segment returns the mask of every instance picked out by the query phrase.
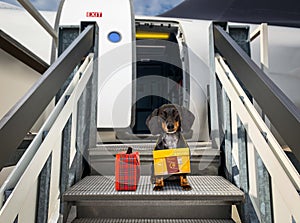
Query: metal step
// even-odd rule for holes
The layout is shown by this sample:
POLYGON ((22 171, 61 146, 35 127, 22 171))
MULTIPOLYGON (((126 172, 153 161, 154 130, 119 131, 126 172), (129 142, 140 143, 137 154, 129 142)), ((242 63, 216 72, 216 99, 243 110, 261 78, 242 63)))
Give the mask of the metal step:
MULTIPOLYGON (((141 143, 137 144, 101 144, 94 148, 89 149, 89 157, 92 171, 92 175, 114 175, 115 159, 115 154, 122 151, 126 151, 130 145, 134 151, 138 151, 140 155, 141 161, 141 175, 151 175, 151 167, 153 159, 152 154, 153 148, 155 147, 155 143, 141 143)), ((191 151, 191 175, 218 175, 218 170, 220 163, 220 151, 211 148, 211 142, 188 142, 189 147, 191 151)))
POLYGON ((234 223, 234 221, 230 219, 105 219, 85 218, 80 218, 82 219, 77 219, 72 222, 73 223, 234 223))
MULTIPOLYGON (((114 150, 118 151, 119 150, 119 146, 122 146, 126 148, 126 146, 130 146, 134 148, 136 148, 142 151, 143 150, 147 150, 152 151, 156 143, 153 141, 154 142, 150 142, 144 143, 143 142, 137 143, 126 143, 102 144, 97 144, 97 148, 109 148, 110 150, 114 150)), ((187 141, 188 146, 191 148, 211 148, 211 142, 201 142, 191 141, 187 141)))
POLYGON ((232 204, 243 202, 244 198, 243 192, 222 177, 218 176, 188 176, 188 179, 193 189, 190 191, 182 191, 180 186, 171 182, 166 184, 163 191, 153 191, 153 184, 151 184, 149 176, 141 176, 137 191, 115 191, 114 176, 88 176, 68 190, 63 196, 63 200, 77 206, 77 217, 82 218, 90 217, 95 218, 128 218, 133 219, 137 218, 141 219, 145 218, 156 219, 180 219, 184 218, 199 219, 231 219, 231 208, 232 204))

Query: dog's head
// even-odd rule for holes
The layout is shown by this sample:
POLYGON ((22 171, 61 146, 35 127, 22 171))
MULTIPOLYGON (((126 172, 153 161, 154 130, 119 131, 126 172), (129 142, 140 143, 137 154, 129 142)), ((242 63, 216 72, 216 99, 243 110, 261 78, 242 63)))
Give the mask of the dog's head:
POLYGON ((193 114, 187 109, 184 107, 178 105, 170 104, 166 104, 164 105, 163 105, 159 108, 154 110, 151 115, 149 115, 148 119, 147 117, 146 124, 153 135, 160 134, 164 132, 167 133, 174 133, 178 131, 189 131, 191 128, 193 124, 195 118, 193 114))

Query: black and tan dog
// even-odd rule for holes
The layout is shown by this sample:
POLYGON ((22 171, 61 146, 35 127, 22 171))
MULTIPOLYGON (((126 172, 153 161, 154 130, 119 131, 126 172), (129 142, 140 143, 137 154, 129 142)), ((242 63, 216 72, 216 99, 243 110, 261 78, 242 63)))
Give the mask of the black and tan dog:
MULTIPOLYGON (((159 108, 154 110, 150 116, 146 119, 146 124, 153 135, 159 134, 159 137, 156 146, 153 150, 160 150, 172 148, 182 148, 186 147, 186 144, 182 134, 182 132, 190 130, 193 124, 195 118, 193 114, 187 109, 181 106, 172 104, 165 104, 159 108)), ((178 179, 183 190, 190 190, 192 189, 187 180, 186 174, 179 174, 172 176, 178 179)), ((155 176, 155 185, 154 190, 162 190, 164 186, 164 177, 159 177, 155 176)))

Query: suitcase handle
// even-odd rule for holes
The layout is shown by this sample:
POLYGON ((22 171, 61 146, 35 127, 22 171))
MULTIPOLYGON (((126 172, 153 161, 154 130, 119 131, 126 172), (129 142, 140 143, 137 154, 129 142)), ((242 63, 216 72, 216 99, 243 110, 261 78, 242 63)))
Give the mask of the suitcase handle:
POLYGON ((128 147, 126 154, 131 154, 133 150, 132 147, 128 147))

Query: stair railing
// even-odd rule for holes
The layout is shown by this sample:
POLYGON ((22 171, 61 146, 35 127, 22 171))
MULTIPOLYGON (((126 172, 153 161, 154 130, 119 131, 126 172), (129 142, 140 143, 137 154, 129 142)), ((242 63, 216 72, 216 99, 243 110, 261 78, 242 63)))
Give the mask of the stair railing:
POLYGON ((291 101, 279 88, 254 62, 224 30, 219 26, 214 26, 213 30, 215 47, 226 60, 237 77, 242 82, 270 120, 272 124, 277 130, 283 139, 292 150, 296 156, 300 161, 300 139, 299 135, 300 129, 300 111, 291 101))
POLYGON ((32 87, 10 110, 0 121, 0 140, 1 144, 0 149, 0 170, 5 166, 7 161, 15 152, 17 148, 34 124, 51 101, 77 65, 90 50, 94 44, 93 36, 94 28, 91 26, 83 31, 79 37, 72 44, 50 67, 36 83, 32 87))
MULTIPOLYGON (((0 212, 0 222, 13 222, 16 217, 22 210, 23 205, 26 205, 27 195, 36 197, 37 179, 49 157, 51 157, 52 161, 50 191, 51 195, 52 193, 51 199, 55 199, 49 205, 49 213, 55 213, 55 208, 59 207, 59 197, 60 199, 59 183, 61 156, 60 158, 61 152, 62 135, 64 128, 69 120, 70 119, 73 124, 72 134, 76 134, 76 125, 77 119, 76 115, 78 106, 78 102, 93 72, 93 54, 90 54, 86 59, 74 76, 74 77, 69 86, 64 93, 47 120, 17 165, 14 172, 10 176, 1 189, 1 195, 3 195, 6 190, 13 188, 11 194, 5 202, 0 212), (35 189, 34 193, 31 189, 35 189)), ((70 144, 71 146, 70 151, 73 161, 76 151, 77 151, 75 137, 72 137, 70 144)), ((34 208, 31 209, 35 212, 34 208)))
MULTIPOLYGON (((61 200, 61 195, 72 182, 78 181, 82 174, 82 156, 87 148, 96 144, 96 96, 97 76, 93 53, 87 54, 93 50, 94 42, 93 36, 94 32, 94 26, 90 25, 82 32, 51 66, 29 92, 14 108, 1 124, 9 122, 10 128, 6 128, 7 125, 1 125, 1 137, 7 136, 11 141, 15 137, 21 138, 25 136, 30 125, 34 123, 33 117, 38 117, 37 112, 42 112, 43 108, 54 98, 57 92, 80 62, 81 64, 67 88, 36 136, 19 161, 14 169, 0 189, 0 222, 14 222, 16 218, 21 222, 56 222, 65 210, 61 200), (28 126, 17 125, 19 120, 30 119, 28 126), (14 128, 20 128, 23 130, 14 135, 14 128), (81 58, 85 58, 83 63, 81 58)), ((7 146, 2 144, 0 149, 16 149, 16 144, 6 140, 7 146)))
MULTIPOLYGON (((246 202, 239 209, 240 214, 243 222, 272 222, 277 221, 292 222, 296 222, 300 221, 300 198, 299 194, 300 188, 300 178, 297 171, 285 154, 280 145, 258 113, 242 88, 236 78, 237 77, 250 92, 268 116, 272 117, 272 123, 273 125, 274 115, 270 113, 269 103, 261 104, 265 100, 277 100, 274 104, 271 109, 285 110, 281 114, 281 119, 287 119, 288 124, 293 121, 290 131, 293 139, 289 138, 291 143, 297 141, 293 132, 300 128, 299 121, 299 112, 285 96, 262 75, 265 75, 220 26, 213 26, 214 45, 218 52, 215 55, 213 65, 215 75, 215 98, 210 98, 217 101, 215 104, 219 113, 217 118, 220 131, 219 135, 220 139, 225 138, 220 143, 221 149, 224 153, 225 174, 227 178, 241 188, 246 193, 246 202), (271 92, 274 93, 272 97, 266 98, 271 92), (266 91, 265 95, 259 95, 266 91)), ((298 146, 293 147, 295 152, 299 156, 299 142, 298 146)))

